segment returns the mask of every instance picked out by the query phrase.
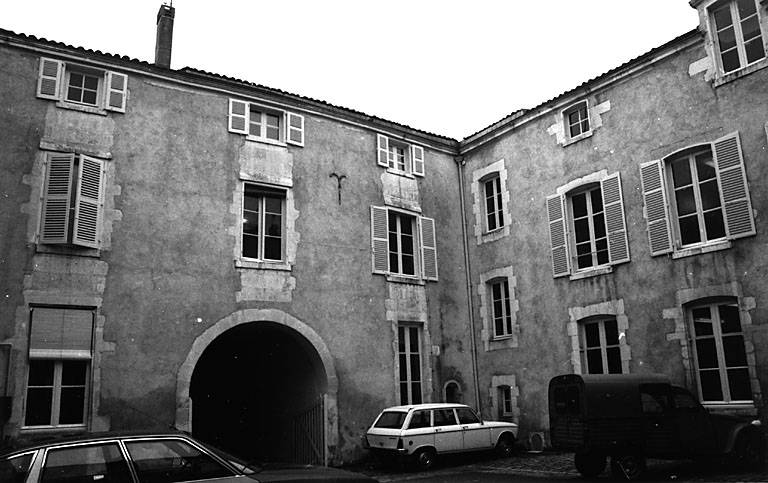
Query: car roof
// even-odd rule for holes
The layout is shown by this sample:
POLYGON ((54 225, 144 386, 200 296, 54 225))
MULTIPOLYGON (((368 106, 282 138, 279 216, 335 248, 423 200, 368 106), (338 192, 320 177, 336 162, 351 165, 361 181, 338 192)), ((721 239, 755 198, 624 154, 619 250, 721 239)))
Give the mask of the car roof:
POLYGON ((427 409, 461 408, 469 408, 469 406, 463 404, 453 403, 421 403, 423 404, 418 404, 395 406, 386 408, 382 411, 398 411, 407 412, 412 410, 427 409))
POLYGON ((112 431, 108 432, 100 432, 88 433, 77 435, 55 436, 47 435, 44 437, 29 441, 10 447, 0 448, 0 457, 4 457, 16 454, 59 445, 105 441, 117 439, 128 438, 159 437, 183 437, 192 439, 189 434, 179 431, 112 431))

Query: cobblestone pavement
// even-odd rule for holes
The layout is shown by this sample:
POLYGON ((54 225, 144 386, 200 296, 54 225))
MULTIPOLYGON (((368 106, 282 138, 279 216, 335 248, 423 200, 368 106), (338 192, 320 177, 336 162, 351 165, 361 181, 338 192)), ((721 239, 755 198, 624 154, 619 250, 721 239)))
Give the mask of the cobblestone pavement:
MULTIPOLYGON (((434 469, 427 474, 436 477, 459 474, 463 472, 505 474, 560 481, 581 480, 580 476, 573 466, 573 454, 551 452, 535 453, 522 451, 514 456, 507 458, 495 458, 491 455, 464 455, 444 457, 434 469)), ((708 482, 768 482, 768 466, 759 471, 746 472, 720 461, 701 462, 648 460, 648 469, 641 481, 708 482)), ((368 463, 351 469, 371 476, 382 482, 407 481, 424 477, 425 472, 411 472, 409 468, 404 466, 384 466, 372 463, 368 463)), ((611 479, 608 470, 597 479, 605 481, 611 479)))

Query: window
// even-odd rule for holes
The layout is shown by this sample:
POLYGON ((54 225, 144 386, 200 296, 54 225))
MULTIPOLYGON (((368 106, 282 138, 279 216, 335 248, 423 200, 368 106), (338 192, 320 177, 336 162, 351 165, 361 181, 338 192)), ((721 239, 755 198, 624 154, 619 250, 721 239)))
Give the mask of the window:
POLYGON ((582 362, 582 366, 587 374, 622 374, 622 368, 619 343, 619 333, 616 319, 610 319, 590 321, 580 324, 580 350, 582 362))
POLYGON ((411 404, 418 404, 422 402, 421 368, 420 339, 420 332, 419 328, 414 326, 400 325, 398 328, 398 351, 399 373, 400 401, 402 405, 411 404))
POLYGON ((503 337, 512 335, 512 319, 510 301, 509 283, 507 279, 494 281, 490 284, 491 292, 494 332, 494 337, 503 337))
POLYGON ((46 157, 46 170, 39 242, 43 244, 62 244, 96 248, 100 247, 103 204, 104 161, 82 155, 76 155, 72 153, 49 153, 46 157))
POLYGON ((228 131, 244 135, 250 140, 279 145, 289 144, 299 146, 304 146, 304 117, 298 114, 239 100, 229 99, 229 114, 228 131))
POLYGON ((752 402, 752 395, 750 377, 738 305, 734 302, 723 301, 692 306, 688 310, 691 324, 696 366, 696 373, 701 401, 729 403, 738 402, 752 402))
POLYGON ((426 428, 431 426, 431 412, 428 410, 417 410, 419 411, 414 411, 409 422, 408 429, 421 428, 426 428))
POLYGON ((46 360, 31 360, 29 364, 25 418, 25 426, 52 426, 83 425, 85 421, 85 407, 89 361, 73 360, 62 361, 46 360))
POLYGON ((456 413, 458 418, 459 424, 478 424, 481 422, 478 416, 469 408, 460 407, 456 409, 456 413))
POLYGON ((486 218, 486 223, 487 231, 492 231, 504 226, 504 222, 502 196, 502 188, 500 176, 498 174, 483 182, 484 190, 486 218))
POLYGON ((437 280, 437 262, 434 220, 430 218, 418 216, 399 210, 382 207, 371 207, 371 218, 373 265, 373 272, 378 273, 413 278, 422 278, 428 280, 437 280))
POLYGON ((115 72, 87 67, 47 58, 41 58, 37 90, 37 97, 45 99, 61 101, 63 106, 81 106, 125 113, 127 93, 127 75, 115 72))
POLYGON ((0 459, 0 481, 10 483, 25 483, 33 460, 34 452, 31 452, 20 455, 0 459))
POLYGON ((512 416, 513 412, 513 407, 512 390, 511 386, 504 385, 499 387, 498 386, 499 400, 500 405, 499 408, 499 417, 501 418, 505 417, 512 416))
POLYGON ((122 483, 128 483, 132 481, 130 470, 121 450, 116 442, 103 444, 83 445, 51 449, 47 451, 40 481, 47 483, 62 483, 92 481, 104 481, 122 483))
POLYGON ((571 140, 587 134, 590 132, 590 126, 587 100, 578 103, 570 107, 563 111, 564 121, 567 135, 571 140))
POLYGON ((139 440, 125 441, 125 446, 134 464, 137 475, 142 483, 164 483, 192 481, 232 477, 234 473, 221 464, 209 455, 184 441, 176 439, 164 439, 162 440, 139 440))
POLYGON ((424 176, 424 152, 422 147, 392 139, 382 134, 377 134, 377 163, 392 172, 400 174, 424 176))
POLYGON ((765 58, 766 54, 760 24, 760 17, 756 0, 732 0, 717 3, 709 10, 721 73, 726 74, 736 71, 765 58))
POLYGON ((456 418, 453 409, 434 409, 433 412, 433 424, 435 427, 442 426, 451 426, 457 424, 456 418))
POLYGON ((652 256, 673 252, 679 256, 700 253, 702 248, 718 244, 727 249, 727 241, 756 234, 745 170, 738 134, 733 133, 712 143, 698 146, 671 155, 663 160, 644 163, 640 166, 650 246, 652 256))
POLYGON ((630 261, 629 250, 620 179, 619 173, 608 175, 602 171, 578 180, 558 189, 559 194, 548 197, 547 204, 554 276, 577 275, 587 276, 591 273, 605 273, 595 270, 630 261))
POLYGON ((284 257, 285 222, 284 217, 286 192, 281 190, 245 182, 243 198, 242 245, 242 257, 265 261, 282 261, 284 257))

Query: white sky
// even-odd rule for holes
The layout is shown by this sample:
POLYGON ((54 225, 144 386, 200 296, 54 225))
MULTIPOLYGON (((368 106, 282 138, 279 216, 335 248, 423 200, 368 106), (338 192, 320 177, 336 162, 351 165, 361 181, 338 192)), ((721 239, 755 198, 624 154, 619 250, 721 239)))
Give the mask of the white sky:
MULTIPOLYGON (((462 139, 520 108, 531 108, 617 66, 694 28, 698 23, 696 11, 684 0, 308 0, 173 0, 176 11, 172 60, 172 68, 192 67, 243 79, 360 111, 430 132, 462 139)), ((148 61, 154 61, 155 23, 161 0, 0 0, 0 27, 78 46, 148 61)))

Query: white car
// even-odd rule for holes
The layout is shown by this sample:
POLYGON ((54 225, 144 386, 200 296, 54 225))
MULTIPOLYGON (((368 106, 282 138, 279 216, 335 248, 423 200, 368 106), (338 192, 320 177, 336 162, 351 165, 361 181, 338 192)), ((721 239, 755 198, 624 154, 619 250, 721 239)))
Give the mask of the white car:
POLYGON ((512 454, 518 431, 518 424, 495 421, 483 421, 469 406, 449 403, 433 403, 391 407, 383 410, 366 433, 363 443, 368 449, 379 455, 405 457, 410 458, 419 469, 425 470, 432 466, 438 454, 496 449, 504 457, 512 454))

